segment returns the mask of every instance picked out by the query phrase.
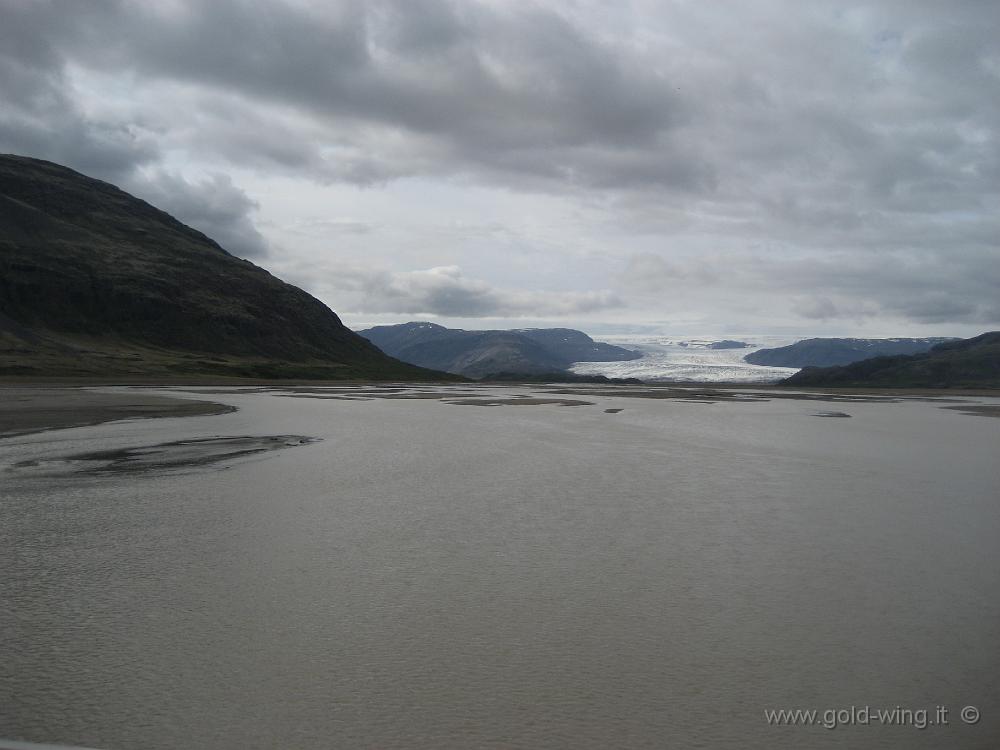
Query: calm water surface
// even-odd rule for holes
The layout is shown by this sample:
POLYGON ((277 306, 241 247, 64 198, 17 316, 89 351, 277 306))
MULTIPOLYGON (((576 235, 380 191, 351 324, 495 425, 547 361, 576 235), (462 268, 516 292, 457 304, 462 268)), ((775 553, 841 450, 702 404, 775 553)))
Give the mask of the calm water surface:
MULTIPOLYGON (((929 402, 823 404, 798 400, 716 404, 597 396, 592 406, 466 406, 431 400, 333 400, 246 391, 213 397, 240 410, 221 416, 123 422, 0 440, 0 737, 108 748, 827 748, 996 748, 1000 739, 1000 420, 962 414, 929 402), (162 471, 84 475, 50 458, 193 438, 296 434, 322 440, 217 464, 162 471), (950 709, 948 726, 769 727, 765 709, 846 709, 873 708, 950 709), (957 714, 967 704, 981 709, 980 723, 965 726, 957 714), (817 418, 824 409, 848 413, 852 418, 817 418)), ((514 387, 489 393, 531 394, 514 387)))

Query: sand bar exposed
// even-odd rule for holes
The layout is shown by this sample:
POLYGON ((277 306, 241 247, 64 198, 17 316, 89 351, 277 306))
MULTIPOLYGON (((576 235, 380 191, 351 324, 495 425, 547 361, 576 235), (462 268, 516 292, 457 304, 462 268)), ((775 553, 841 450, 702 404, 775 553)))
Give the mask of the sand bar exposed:
POLYGON ((80 388, 0 387, 0 438, 16 436, 46 430, 98 424, 103 422, 131 418, 174 417, 219 414, 233 411, 234 407, 206 401, 138 393, 109 393, 80 388))

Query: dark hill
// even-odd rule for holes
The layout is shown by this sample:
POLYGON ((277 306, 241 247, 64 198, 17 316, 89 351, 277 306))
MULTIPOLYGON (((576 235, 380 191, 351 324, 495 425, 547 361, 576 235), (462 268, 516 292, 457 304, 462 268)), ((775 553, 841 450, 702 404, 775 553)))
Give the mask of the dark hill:
POLYGON ((602 342, 596 342, 588 335, 578 330, 563 328, 550 328, 548 329, 520 329, 513 331, 538 343, 554 354, 570 362, 601 362, 626 361, 642 358, 640 353, 602 342))
POLYGON ((449 329, 443 326, 427 322, 414 322, 405 324, 378 326, 365 330, 359 331, 359 335, 369 340, 384 352, 393 356, 411 346, 418 346, 433 341, 451 337, 455 335, 463 335, 470 332, 449 329))
POLYGON ((759 350, 745 355, 744 360, 750 364, 781 367, 826 367, 844 365, 878 356, 908 355, 925 352, 935 345, 952 339, 940 337, 922 338, 864 339, 852 338, 813 338, 800 341, 788 346, 759 350))
POLYGON ((505 373, 516 373, 520 375, 537 375, 563 372, 576 361, 619 361, 640 358, 640 354, 604 343, 594 341, 584 333, 571 329, 541 329, 472 331, 448 328, 425 322, 412 322, 398 325, 373 327, 359 332, 385 352, 406 362, 475 378, 480 378, 505 373))
POLYGON ((907 356, 877 357, 839 367, 819 368, 807 368, 781 382, 785 385, 800 386, 923 387, 930 388, 953 387, 1000 387, 1000 332, 989 332, 970 339, 950 341, 936 345, 928 352, 907 356))
POLYGON ((366 340, 347 329, 325 304, 247 261, 232 256, 212 240, 152 206, 110 185, 46 161, 0 154, 0 374, 47 376, 110 375, 215 375, 317 378, 429 378, 437 376, 387 357, 366 340))

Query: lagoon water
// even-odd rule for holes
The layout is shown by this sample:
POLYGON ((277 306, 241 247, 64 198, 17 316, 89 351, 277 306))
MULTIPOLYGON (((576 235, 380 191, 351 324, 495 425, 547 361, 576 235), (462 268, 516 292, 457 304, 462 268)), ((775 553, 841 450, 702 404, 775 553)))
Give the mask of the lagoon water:
POLYGON ((371 400, 343 400, 344 391, 221 390, 210 398, 239 408, 228 415, 121 422, 0 440, 0 738, 109 748, 940 748, 993 748, 1000 738, 1000 420, 962 413, 934 400, 854 401, 655 399, 532 390, 462 386, 466 394, 578 399, 591 405, 450 403, 461 398, 377 398, 409 391, 353 392, 371 400), (96 472, 71 456, 219 436, 300 436, 320 439, 212 463, 96 472), (932 721, 939 704, 949 709, 947 726, 768 726, 768 709, 926 708, 932 721), (963 724, 958 712, 971 704, 982 712, 978 724, 963 724))

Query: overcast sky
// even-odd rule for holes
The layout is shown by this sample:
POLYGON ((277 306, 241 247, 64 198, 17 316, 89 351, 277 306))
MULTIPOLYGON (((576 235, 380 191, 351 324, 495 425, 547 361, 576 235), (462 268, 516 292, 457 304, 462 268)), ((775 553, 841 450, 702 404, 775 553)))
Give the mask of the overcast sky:
POLYGON ((421 0, 342 2, 299 0, 0 0, 0 150, 49 159, 117 184, 214 237, 226 248, 321 297, 352 327, 425 319, 463 327, 571 325, 595 332, 653 331, 690 334, 896 335, 971 334, 1000 327, 1000 7, 998 0, 770 1, 637 0, 633 2, 421 0))

